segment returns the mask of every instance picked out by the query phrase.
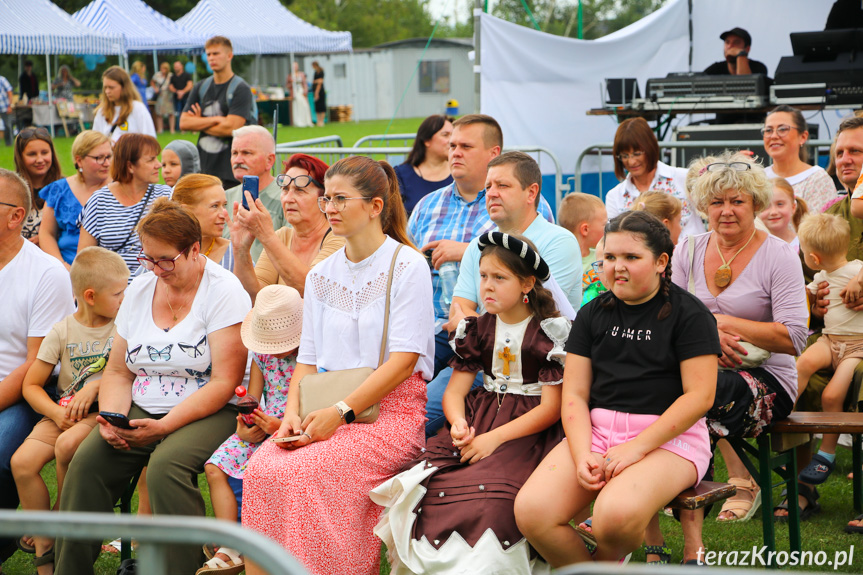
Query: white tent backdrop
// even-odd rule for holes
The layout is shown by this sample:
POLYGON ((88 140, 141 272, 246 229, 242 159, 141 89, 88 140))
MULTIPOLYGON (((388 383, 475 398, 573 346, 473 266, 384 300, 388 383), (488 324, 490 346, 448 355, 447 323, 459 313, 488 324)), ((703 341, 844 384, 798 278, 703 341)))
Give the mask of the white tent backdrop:
MULTIPOLYGON (((576 158, 588 145, 612 141, 618 122, 612 117, 586 116, 586 110, 602 106, 604 78, 636 77, 643 94, 648 78, 664 77, 668 72, 689 71, 689 9, 687 0, 670 0, 665 6, 636 23, 598 40, 576 40, 547 34, 509 23, 486 14, 481 16, 481 110, 501 122, 506 145, 540 145, 551 149, 560 160, 565 173, 573 174, 576 158)), ((698 71, 723 58, 723 45, 719 34, 738 25, 752 34, 752 58, 765 62, 772 77, 781 56, 792 54, 789 33, 823 29, 833 0, 693 0, 693 71, 698 71)), ((820 129, 822 139, 834 132, 839 120, 851 110, 823 112, 828 124, 820 129)), ((583 171, 597 171, 600 166, 593 160, 584 164, 583 171)), ((542 163, 543 172, 553 171, 551 163, 542 163)), ((678 116, 675 122, 688 123, 689 118, 678 116)), ((809 121, 824 123, 820 114, 809 121)))

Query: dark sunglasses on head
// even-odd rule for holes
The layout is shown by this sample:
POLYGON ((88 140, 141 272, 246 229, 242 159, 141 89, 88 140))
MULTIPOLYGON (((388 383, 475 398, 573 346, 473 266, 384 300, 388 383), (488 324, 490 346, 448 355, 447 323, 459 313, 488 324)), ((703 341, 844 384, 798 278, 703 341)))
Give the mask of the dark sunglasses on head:
POLYGON ((46 128, 40 127, 28 127, 23 130, 18 134, 18 138, 23 140, 27 140, 35 136, 37 136, 50 139, 50 134, 46 128))

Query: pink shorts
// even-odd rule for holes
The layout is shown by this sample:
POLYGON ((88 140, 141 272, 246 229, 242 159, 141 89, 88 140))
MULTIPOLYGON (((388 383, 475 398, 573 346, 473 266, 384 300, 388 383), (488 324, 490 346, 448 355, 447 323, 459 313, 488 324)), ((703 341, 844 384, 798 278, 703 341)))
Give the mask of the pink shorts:
MULTIPOLYGON (((659 415, 645 414, 633 414, 598 408, 590 410, 592 429, 592 452, 603 454, 610 448, 632 440, 659 418, 659 415)), ((693 463, 697 472, 696 486, 701 481, 708 468, 712 453, 705 418, 701 418, 689 429, 659 447, 677 455, 693 463)))

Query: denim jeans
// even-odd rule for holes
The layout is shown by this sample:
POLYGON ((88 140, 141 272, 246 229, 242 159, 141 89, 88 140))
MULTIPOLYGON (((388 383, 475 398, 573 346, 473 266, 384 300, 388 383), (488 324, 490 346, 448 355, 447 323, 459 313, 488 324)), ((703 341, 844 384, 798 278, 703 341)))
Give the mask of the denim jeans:
MULTIPOLYGON (((446 422, 446 418, 443 412, 442 405, 442 398, 453 371, 452 367, 446 367, 431 381, 427 384, 427 396, 426 415, 427 419, 426 428, 426 438, 432 437, 446 422)), ((479 372, 472 386, 473 389, 483 384, 483 373, 479 372)))
MULTIPOLYGON (((11 457, 30 433, 35 424, 41 419, 41 415, 37 414, 26 401, 22 400, 0 412, 0 509, 18 509, 19 499, 17 490, 10 466, 11 457)), ((15 539, 0 539, 0 549, 3 549, 15 539)))
POLYGON ((447 368, 449 359, 455 354, 449 344, 449 334, 446 330, 442 330, 435 335, 435 346, 434 369, 433 377, 437 377, 441 370, 447 368))
POLYGON ((14 113, 6 112, 0 112, 0 118, 2 118, 4 126, 4 137, 6 147, 13 145, 15 116, 14 113))

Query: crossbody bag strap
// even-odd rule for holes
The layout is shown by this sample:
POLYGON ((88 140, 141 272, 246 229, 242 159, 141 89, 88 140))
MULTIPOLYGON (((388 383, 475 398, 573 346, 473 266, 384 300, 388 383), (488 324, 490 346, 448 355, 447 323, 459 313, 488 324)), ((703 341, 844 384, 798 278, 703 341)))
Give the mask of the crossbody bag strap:
POLYGON ((688 248, 689 256, 689 265, 688 290, 691 294, 695 295, 694 265, 694 236, 689 235, 687 239, 688 248))
POLYGON ((113 250, 116 253, 120 253, 124 247, 128 244, 132 237, 136 232, 136 228, 142 217, 154 189, 154 184, 149 184, 144 200, 129 234, 121 246, 113 250))
POLYGON ((379 367, 383 364, 386 346, 390 310, 391 296, 391 290, 393 279, 393 274, 398 254, 403 245, 404 244, 399 243, 394 252, 391 263, 387 283, 387 287, 385 308, 384 321, 384 326, 381 344, 378 366, 379 367))

